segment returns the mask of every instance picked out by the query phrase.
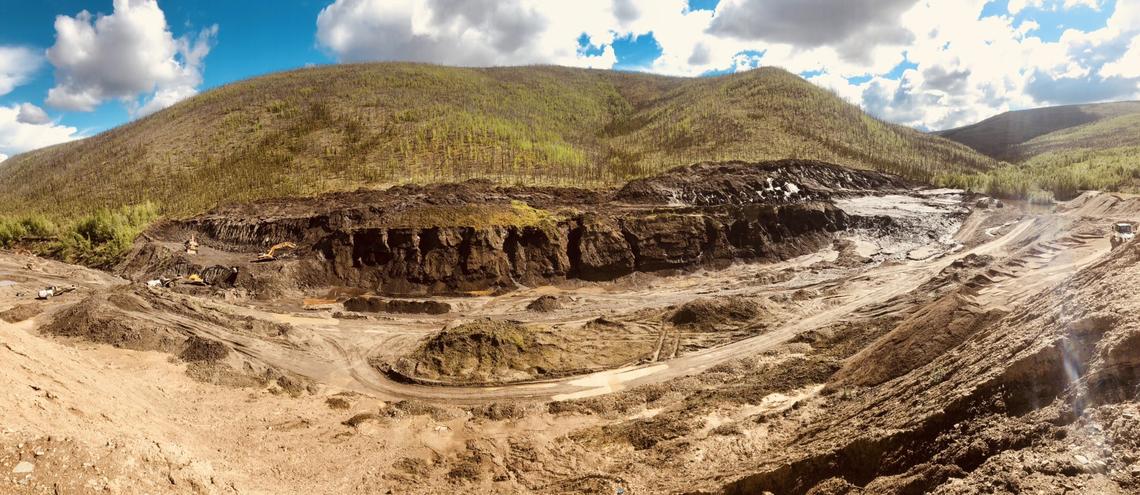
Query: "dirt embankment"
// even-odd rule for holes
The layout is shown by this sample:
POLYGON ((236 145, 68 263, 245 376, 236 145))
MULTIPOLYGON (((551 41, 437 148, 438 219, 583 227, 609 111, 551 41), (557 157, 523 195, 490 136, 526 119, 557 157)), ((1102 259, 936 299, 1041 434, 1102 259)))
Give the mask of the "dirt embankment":
POLYGON ((305 380, 250 357, 233 351, 233 343, 220 340, 209 334, 215 331, 249 335, 290 345, 287 325, 233 315, 190 302, 170 300, 143 287, 123 286, 93 294, 54 315, 39 331, 45 334, 139 351, 158 351, 175 355, 187 364, 187 374, 200 381, 229 386, 261 387, 268 386, 275 391, 300 394, 307 384, 305 380))
MULTIPOLYGON (((929 362, 908 362, 904 368, 892 367, 889 358, 908 358, 878 343, 865 353, 868 358, 878 346, 880 359, 864 360, 864 366, 883 366, 896 372, 874 377, 850 372, 846 375, 872 384, 917 364, 910 372, 866 390, 838 390, 829 396, 826 411, 795 437, 795 448, 765 461, 761 471, 721 487, 724 493, 978 493, 1070 492, 1075 493, 1135 493, 1140 486, 1135 440, 1128 435, 1140 428, 1140 416, 1134 412, 1140 377, 1140 319, 1134 309, 1140 300, 1134 273, 1140 262, 1140 245, 1132 244, 1057 283, 1057 289, 1040 292, 1003 317, 941 353, 925 352, 919 338, 899 340, 901 324, 887 339, 919 351, 929 362)), ((954 303, 935 306, 909 320, 915 323, 934 314, 954 315, 954 303)))
POLYGON ((830 386, 834 388, 875 385, 903 375, 931 361, 976 333, 997 321, 1006 312, 982 307, 970 301, 967 297, 955 291, 926 306, 901 322, 886 335, 851 358, 834 378, 830 386))
POLYGON ((62 311, 50 322, 42 328, 42 332, 51 335, 75 338, 122 348, 145 351, 154 350, 175 353, 179 351, 186 341, 186 335, 170 326, 157 323, 137 314, 155 309, 136 289, 125 288, 103 293, 97 293, 62 311))
POLYGON ((388 296, 458 293, 553 283, 568 279, 607 281, 636 272, 687 269, 739 260, 778 260, 812 252, 831 242, 831 234, 859 224, 883 221, 852 217, 830 202, 836 196, 904 191, 908 184, 895 177, 816 162, 786 161, 758 164, 734 163, 695 166, 630 184, 614 194, 550 188, 505 188, 478 182, 327 195, 316 199, 268 202, 223 208, 197 218, 158 225, 119 270, 133 280, 200 272, 209 267, 238 268, 225 282, 256 293, 335 286, 375 289, 388 296), (288 241, 300 246, 287 259, 272 263, 248 263, 271 244, 288 241), (196 256, 181 252, 181 243, 193 234, 204 246, 196 256))

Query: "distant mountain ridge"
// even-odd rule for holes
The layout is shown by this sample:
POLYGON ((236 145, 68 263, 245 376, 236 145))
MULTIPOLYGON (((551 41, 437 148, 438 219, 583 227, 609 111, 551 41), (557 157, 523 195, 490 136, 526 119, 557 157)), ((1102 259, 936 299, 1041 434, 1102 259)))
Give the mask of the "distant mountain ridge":
POLYGON ((1083 148, 1089 149, 1121 146, 1140 145, 1140 101, 1056 106, 1006 112, 971 125, 937 132, 935 134, 966 145, 992 158, 1014 162, 1022 161, 1047 151, 1083 148))

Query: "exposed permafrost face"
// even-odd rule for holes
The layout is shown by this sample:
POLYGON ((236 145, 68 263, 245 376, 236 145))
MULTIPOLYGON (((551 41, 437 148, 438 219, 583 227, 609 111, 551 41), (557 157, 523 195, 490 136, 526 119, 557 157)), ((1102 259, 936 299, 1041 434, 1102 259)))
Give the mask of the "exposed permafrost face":
MULTIPOLYGON (((335 195, 314 201, 310 213, 297 206, 294 216, 266 217, 258 207, 238 214, 211 214, 166 227, 170 243, 192 233, 224 249, 255 253, 276 242, 291 241, 301 245, 296 258, 276 265, 291 265, 294 276, 284 277, 275 268, 258 265, 244 266, 234 284, 254 291, 298 289, 298 278, 307 286, 348 286, 394 294, 446 294, 548 284, 570 279, 606 282, 635 272, 687 269, 733 262, 780 260, 811 253, 830 243, 835 232, 862 227, 880 233, 927 239, 931 234, 923 223, 905 221, 912 215, 926 222, 959 214, 954 200, 910 197, 903 181, 894 177, 815 162, 785 161, 760 164, 705 164, 630 183, 612 197, 591 196, 579 190, 503 190, 484 183, 397 189, 346 200, 335 195), (845 211, 835 205, 860 201, 844 197, 893 192, 902 204, 928 205, 925 210, 845 211), (546 202, 545 217, 540 222, 516 215, 500 223, 488 218, 496 209, 531 208, 546 202), (446 218, 440 214, 473 203, 490 209, 487 214, 472 216, 470 224, 452 222, 466 217, 460 212, 446 218), (515 218, 523 218, 527 224, 513 224, 515 218)), ((204 268, 177 252, 163 254, 157 245, 142 250, 126 265, 128 273, 139 278, 177 275, 204 268)))

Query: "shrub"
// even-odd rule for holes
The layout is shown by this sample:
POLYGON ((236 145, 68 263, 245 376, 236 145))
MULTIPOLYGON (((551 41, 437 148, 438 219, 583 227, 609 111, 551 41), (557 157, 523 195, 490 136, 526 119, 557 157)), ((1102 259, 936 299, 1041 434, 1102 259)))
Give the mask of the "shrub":
POLYGON ((76 221, 71 227, 61 234, 56 244, 51 249, 56 256, 70 262, 76 262, 91 266, 108 266, 118 260, 130 247, 134 240, 148 225, 159 217, 159 209, 155 204, 148 202, 140 205, 125 206, 115 210, 101 209, 76 221))

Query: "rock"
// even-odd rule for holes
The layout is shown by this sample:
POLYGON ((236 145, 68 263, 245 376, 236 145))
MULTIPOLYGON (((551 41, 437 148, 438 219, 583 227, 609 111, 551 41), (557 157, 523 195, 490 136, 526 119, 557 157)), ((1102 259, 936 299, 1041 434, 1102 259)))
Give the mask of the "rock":
POLYGON ((35 467, 33 463, 26 461, 22 461, 14 467, 12 474, 28 474, 33 472, 35 467))

